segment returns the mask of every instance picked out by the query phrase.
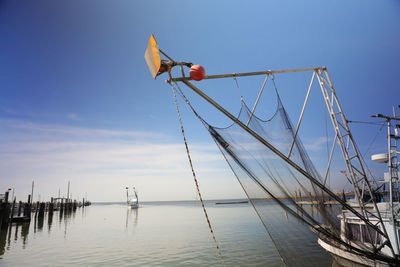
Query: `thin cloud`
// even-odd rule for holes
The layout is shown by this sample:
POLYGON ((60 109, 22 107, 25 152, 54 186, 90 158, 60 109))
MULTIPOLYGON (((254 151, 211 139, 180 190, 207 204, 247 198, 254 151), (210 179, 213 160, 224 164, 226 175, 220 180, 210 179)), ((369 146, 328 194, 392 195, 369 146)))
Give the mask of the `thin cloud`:
POLYGON ((326 145, 327 141, 326 137, 319 137, 313 142, 308 144, 304 144, 305 149, 308 151, 319 151, 323 149, 326 149, 326 145))
MULTIPOLYGON (((13 120, 1 120, 1 127, 6 131, 1 131, 0 150, 2 157, 0 164, 0 185, 5 187, 26 181, 26 187, 30 184, 30 179, 46 184, 42 190, 42 196, 58 187, 57 181, 71 180, 81 188, 86 187, 90 184, 96 184, 98 188, 106 191, 110 180, 119 188, 118 184, 126 184, 129 178, 142 187, 153 187, 153 195, 149 195, 149 199, 157 199, 157 193, 163 195, 154 183, 163 179, 167 181, 181 180, 175 186, 175 192, 172 196, 188 199, 186 191, 190 191, 191 183, 187 183, 188 188, 182 188, 184 180, 192 181, 191 174, 187 159, 185 147, 182 143, 168 142, 171 138, 163 134, 143 131, 128 131, 101 129, 94 129, 61 125, 42 124, 13 120)), ((208 177, 215 175, 225 176, 229 170, 217 148, 214 144, 195 144, 190 146, 193 162, 197 172, 202 173, 208 177)), ((92 193, 97 200, 104 200, 99 192, 92 193)), ((109 197, 108 201, 117 200, 121 196, 109 197)), ((77 193, 83 195, 82 191, 77 193)))
POLYGON ((82 121, 82 119, 75 113, 69 113, 68 115, 67 113, 67 118, 74 121, 82 121))

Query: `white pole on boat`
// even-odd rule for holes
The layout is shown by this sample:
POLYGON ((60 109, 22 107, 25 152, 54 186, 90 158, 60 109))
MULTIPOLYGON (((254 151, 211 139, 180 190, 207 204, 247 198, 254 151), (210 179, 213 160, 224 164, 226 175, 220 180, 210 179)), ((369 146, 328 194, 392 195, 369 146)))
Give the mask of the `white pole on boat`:
POLYGON ((34 185, 34 181, 32 181, 31 195, 31 203, 33 203, 33 199, 34 185))
POLYGON ((128 187, 126 187, 126 194, 127 200, 127 204, 129 204, 129 200, 128 191, 128 187))
POLYGON ((393 186, 394 169, 397 173, 397 167, 396 169, 393 168, 392 157, 392 152, 391 150, 392 146, 391 137, 392 139, 391 132, 391 121, 392 119, 396 121, 400 120, 395 117, 393 117, 385 116, 381 114, 376 114, 378 115, 373 115, 370 117, 375 117, 382 118, 386 119, 388 128, 387 134, 388 148, 388 164, 390 180, 389 181, 389 201, 391 217, 391 221, 393 228, 393 234, 395 241, 395 248, 392 248, 396 251, 394 256, 399 255, 399 244, 397 228, 396 224, 395 215, 393 209, 393 186))
POLYGON ((69 199, 69 195, 70 185, 70 181, 68 181, 68 185, 67 198, 67 202, 69 199))
POLYGON ((388 134, 387 138, 388 142, 388 164, 390 179, 389 187, 390 201, 390 209, 392 220, 393 229, 396 248, 396 254, 399 254, 399 247, 398 236, 395 217, 393 209, 393 169, 392 162, 391 143, 392 145, 391 138, 391 120, 387 119, 388 130, 388 134))
POLYGON ((390 178, 389 189, 389 195, 391 214, 393 217, 393 206, 392 187, 392 166, 391 147, 391 136, 390 138, 391 130, 391 126, 390 119, 387 119, 387 126, 388 132, 387 132, 388 150, 388 165, 390 178))

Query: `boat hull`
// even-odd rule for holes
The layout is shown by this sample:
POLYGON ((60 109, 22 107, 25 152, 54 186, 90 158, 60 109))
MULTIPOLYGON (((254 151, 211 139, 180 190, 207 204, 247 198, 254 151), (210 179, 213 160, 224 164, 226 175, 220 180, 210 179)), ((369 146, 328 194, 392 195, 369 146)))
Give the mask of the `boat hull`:
POLYGON ((345 266, 353 267, 366 266, 385 267, 390 266, 389 264, 381 261, 376 260, 372 260, 364 256, 350 252, 339 247, 331 244, 320 238, 318 240, 318 244, 331 254, 339 264, 341 264, 345 266))
POLYGON ((132 209, 137 209, 139 207, 138 203, 129 203, 128 206, 132 209))

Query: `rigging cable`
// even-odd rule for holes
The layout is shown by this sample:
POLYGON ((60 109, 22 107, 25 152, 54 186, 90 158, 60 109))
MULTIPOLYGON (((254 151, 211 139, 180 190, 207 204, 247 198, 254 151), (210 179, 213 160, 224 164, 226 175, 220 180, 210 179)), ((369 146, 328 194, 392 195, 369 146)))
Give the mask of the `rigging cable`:
MULTIPOLYGON (((366 150, 362 155, 360 152, 360 157, 365 166, 369 173, 372 178, 373 184, 374 182, 377 187, 376 191, 377 190, 381 187, 376 184, 375 178, 372 172, 366 163, 365 159, 364 159, 366 155, 369 151, 372 146, 376 140, 377 137, 380 133, 385 125, 385 122, 381 123, 368 122, 358 121, 349 121, 349 120, 346 122, 351 123, 358 123, 375 125, 379 125, 381 126, 378 130, 376 134, 366 150)), ((357 150, 360 151, 360 150, 357 146, 357 144, 356 143, 357 150)))
MULTIPOLYGON (((213 139, 224 158, 238 181, 249 201, 253 207, 257 215, 260 219, 270 238, 281 259, 285 266, 288 266, 281 253, 277 245, 265 223, 264 223, 259 212, 255 207, 253 202, 244 187, 244 186, 236 174, 231 164, 228 160, 226 156, 222 151, 214 137, 213 139)), ((175 83, 179 94, 185 101, 188 105, 197 118, 201 121, 204 127, 209 131, 208 128, 210 127, 206 121, 197 113, 193 107, 190 102, 183 93, 178 84, 175 83)), ((206 215, 207 219, 208 221, 208 217, 206 215)), ((209 225, 211 227, 210 222, 209 225)), ((218 249, 218 244, 217 247, 218 249)))
POLYGON ((367 149, 363 155, 364 156, 365 156, 372 146, 376 139, 379 134, 382 130, 385 125, 386 122, 381 123, 377 124, 382 126, 378 129, 378 130, 375 136, 369 145, 367 149))
POLYGON ((187 154, 193 177, 196 187, 197 192, 207 221, 209 229, 215 243, 218 255, 220 258, 223 265, 224 266, 226 266, 222 256, 222 254, 218 244, 211 225, 204 203, 199 187, 199 186, 193 166, 188 146, 186 138, 184 132, 183 124, 181 118, 177 99, 176 95, 175 88, 172 82, 170 84, 172 88, 175 103, 182 134, 184 141, 187 154))
MULTIPOLYGON (((327 156, 328 162, 330 157, 329 148, 329 141, 328 126, 327 115, 327 111, 325 107, 323 108, 324 112, 325 127, 326 141, 327 156)), ((331 183, 330 168, 328 167, 329 168, 328 173, 328 183, 330 189, 331 187, 331 183)), ((332 145, 334 145, 333 143, 332 145)), ((334 141, 335 143, 335 140, 334 141)))
POLYGON ((241 101, 243 101, 243 96, 242 96, 238 82, 236 78, 236 73, 234 73, 233 80, 234 78, 238 91, 241 101))
MULTIPOLYGON (((290 208, 282 203, 280 200, 270 193, 268 189, 264 187, 257 177, 254 177, 252 173, 248 171, 246 166, 245 166, 232 155, 236 163, 238 163, 245 170, 248 175, 250 175, 253 180, 268 194, 276 201, 280 204, 282 208, 283 208, 296 218, 303 222, 310 227, 317 231, 322 233, 335 240, 349 249, 356 251, 365 255, 370 258, 376 259, 382 257, 374 253, 370 252, 361 250, 358 248, 348 244, 332 233, 328 231, 324 228, 316 228, 314 224, 320 224, 312 218, 306 212, 305 214, 310 221, 304 219, 298 214, 290 208)), ((194 109, 190 104, 177 84, 176 84, 181 96, 183 96, 196 116, 201 120, 204 126, 208 125, 197 113, 194 109)), ((369 222, 348 205, 344 204, 337 198, 336 199, 343 205, 349 209, 361 219, 369 225, 372 225, 369 222)), ((172 86, 174 93, 176 103, 177 103, 174 86, 172 86)), ((182 125, 181 123, 182 132, 184 135, 182 125)), ((186 140, 185 142, 186 148, 187 146, 186 140)), ((228 153, 232 153, 228 150, 227 151, 228 153)), ((217 251, 219 248, 217 244, 217 251)), ((310 180, 313 182, 315 179, 310 180)), ((377 231, 380 233, 379 228, 377 231)), ((208 225, 211 227, 211 224, 208 225)), ((329 190, 325 192, 329 192, 329 190)), ((192 171, 193 173, 193 166, 192 171)), ((387 260, 387 258, 384 259, 387 260)))

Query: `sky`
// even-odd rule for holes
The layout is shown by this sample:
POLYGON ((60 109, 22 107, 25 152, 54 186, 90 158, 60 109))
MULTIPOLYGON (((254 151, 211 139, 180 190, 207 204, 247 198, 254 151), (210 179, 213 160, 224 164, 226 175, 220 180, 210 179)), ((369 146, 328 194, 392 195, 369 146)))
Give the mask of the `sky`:
MULTIPOLYGON (((204 66, 207 74, 232 73, 326 66, 348 120, 378 122, 368 117, 377 113, 392 115, 392 106, 400 104, 398 75, 400 56, 400 5, 398 1, 315 1, 154 1, 90 0, 54 1, 0 1, 0 192, 13 188, 18 199, 25 200, 35 181, 34 199, 49 200, 50 196, 66 195, 69 180, 73 199, 86 196, 93 201, 125 201, 125 187, 136 187, 141 201, 182 200, 198 199, 187 158, 171 90, 164 74, 153 81, 144 59, 144 54, 150 35, 154 34, 160 48, 176 61, 187 61, 204 66)), ((209 134, 181 101, 182 118, 194 166, 203 196, 207 199, 224 199, 246 197, 209 134)), ((240 111, 240 94, 249 104, 255 101, 264 77, 238 79, 239 90, 232 79, 196 82, 199 86, 235 115, 240 111)), ((319 155, 327 155, 326 140, 332 140, 332 134, 326 138, 324 121, 320 126, 313 121, 324 114, 319 87, 313 87, 312 98, 316 104, 307 108, 306 113, 311 119, 300 131, 302 140, 319 169, 325 166, 319 155)), ((288 78, 277 75, 276 82, 284 103, 293 122, 297 121, 311 73, 288 78)), ((385 128, 368 124, 353 124, 351 128, 360 149, 368 162, 371 153, 385 152, 385 128)), ((213 125, 226 126, 231 123, 190 92, 186 91, 196 109, 213 125)), ((260 103, 273 111, 272 98, 267 95, 260 103)), ((382 173, 382 166, 370 163, 371 172, 382 173)))

